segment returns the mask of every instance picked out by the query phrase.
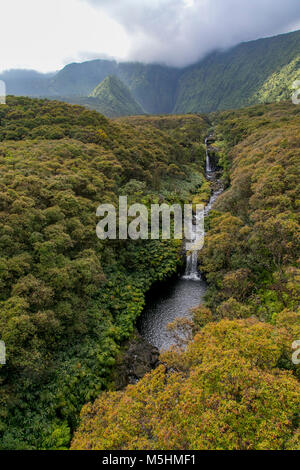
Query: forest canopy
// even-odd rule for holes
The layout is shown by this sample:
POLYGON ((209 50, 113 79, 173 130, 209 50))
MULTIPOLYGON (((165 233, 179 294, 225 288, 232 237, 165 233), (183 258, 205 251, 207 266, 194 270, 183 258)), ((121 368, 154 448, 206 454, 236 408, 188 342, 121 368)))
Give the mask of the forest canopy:
POLYGON ((188 201, 203 183, 204 148, 203 141, 208 124, 201 116, 184 116, 156 119, 154 126, 149 117, 137 128, 137 124, 124 121, 114 122, 93 111, 53 101, 8 97, 7 104, 0 107, 0 314, 0 338, 6 343, 7 365, 0 368, 0 448, 56 448, 67 447, 82 405, 95 397, 109 385, 111 371, 121 344, 132 334, 135 322, 143 307, 145 293, 154 282, 174 274, 182 261, 179 241, 100 241, 96 235, 96 209, 100 203, 115 203, 122 194, 128 195, 130 202, 179 202, 188 201))
POLYGON ((215 131, 214 148, 223 171, 223 181, 226 188, 208 217, 205 244, 199 255, 200 268, 208 283, 206 305, 193 310, 193 323, 179 320, 172 326, 188 333, 187 338, 192 337, 185 351, 183 344, 163 354, 160 366, 134 385, 130 385, 123 391, 102 393, 94 403, 85 405, 81 413, 81 423, 72 441, 72 449, 102 449, 225 450, 300 450, 299 412, 300 408, 300 367, 292 362, 293 342, 300 339, 300 239, 299 235, 300 107, 285 104, 256 106, 243 110, 210 115, 215 131))
POLYGON ((132 117, 111 121, 96 112, 54 101, 8 97, 7 104, 0 107, 0 336, 7 348, 7 365, 0 367, 0 449, 68 449, 83 449, 299 449, 299 367, 291 362, 292 342, 300 339, 299 203, 300 109, 290 104, 264 105, 209 115, 148 116, 132 117), (144 306, 146 293, 154 282, 170 278, 182 265, 181 242, 177 240, 115 241, 99 240, 96 235, 96 209, 100 203, 116 203, 120 195, 127 195, 130 203, 180 203, 209 200, 210 187, 205 178, 205 148, 203 142, 213 126, 216 141, 213 145, 225 190, 207 219, 205 245, 199 256, 200 268, 208 283, 206 303, 194 311, 193 323, 189 324, 191 341, 186 350, 174 349, 161 356, 161 365, 137 383, 115 392, 111 374, 122 345, 132 336, 136 320, 144 306))

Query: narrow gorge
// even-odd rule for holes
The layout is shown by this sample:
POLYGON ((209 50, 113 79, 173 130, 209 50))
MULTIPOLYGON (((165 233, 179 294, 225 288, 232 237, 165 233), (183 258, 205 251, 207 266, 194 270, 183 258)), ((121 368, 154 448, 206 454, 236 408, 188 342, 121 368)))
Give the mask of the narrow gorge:
MULTIPOLYGON (((198 306, 203 302, 206 289, 206 283, 201 273, 198 268, 198 251, 194 250, 190 251, 186 249, 187 240, 183 244, 185 252, 185 272, 174 277, 170 280, 163 283, 160 283, 150 290, 146 298, 146 306, 138 321, 138 329, 143 338, 152 345, 162 351, 167 349, 174 344, 174 338, 168 330, 168 325, 178 318, 192 318, 191 309, 198 306)), ((206 152, 206 180, 211 183, 212 193, 209 201, 204 210, 204 218, 208 216, 218 197, 222 193, 223 189, 214 152, 211 152, 211 145, 214 141, 214 137, 211 133, 205 140, 206 152)), ((199 241, 203 236, 203 233, 197 229, 198 225, 193 223, 191 238, 192 243, 199 241)))

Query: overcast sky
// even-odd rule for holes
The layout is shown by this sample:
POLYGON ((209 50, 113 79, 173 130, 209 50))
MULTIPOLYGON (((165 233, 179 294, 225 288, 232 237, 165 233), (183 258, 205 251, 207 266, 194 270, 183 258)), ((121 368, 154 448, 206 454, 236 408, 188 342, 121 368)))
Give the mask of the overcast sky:
POLYGON ((175 66, 184 66, 195 62, 216 48, 227 48, 240 42, 300 29, 300 0, 1 0, 0 7, 1 26, 0 31, 0 71, 15 68, 35 69, 44 72, 57 70, 69 62, 86 60, 102 57, 114 57, 120 60, 137 60, 145 62, 157 62, 175 66))

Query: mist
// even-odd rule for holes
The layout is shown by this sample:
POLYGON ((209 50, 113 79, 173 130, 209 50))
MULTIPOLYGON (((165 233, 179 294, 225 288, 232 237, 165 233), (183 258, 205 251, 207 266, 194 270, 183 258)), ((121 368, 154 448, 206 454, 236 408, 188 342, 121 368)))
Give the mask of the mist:
POLYGON ((127 59, 150 63, 162 63, 173 66, 182 67, 196 62, 213 50, 223 50, 242 42, 295 30, 300 28, 300 4, 299 0, 226 0, 83 0, 104 11, 125 29, 130 39, 130 46, 127 59))

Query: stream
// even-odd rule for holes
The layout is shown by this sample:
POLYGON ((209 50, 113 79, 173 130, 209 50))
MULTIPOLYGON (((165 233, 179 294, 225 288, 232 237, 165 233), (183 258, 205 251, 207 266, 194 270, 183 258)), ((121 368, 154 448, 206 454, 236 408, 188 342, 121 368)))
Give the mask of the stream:
MULTIPOLYGON (((167 329, 168 324, 178 318, 186 317, 191 318, 191 309, 198 306, 202 303, 206 290, 206 282, 202 279, 201 274, 198 270, 198 251, 193 251, 192 253, 186 252, 186 266, 185 273, 180 277, 175 278, 167 282, 161 283, 150 290, 146 297, 146 306, 139 319, 137 326, 140 333, 148 342, 162 351, 167 349, 174 344, 174 339, 167 329)), ((216 200, 223 190, 221 183, 217 178, 215 169, 210 161, 209 150, 209 146, 212 136, 210 136, 205 140, 206 148, 206 178, 213 183, 213 191, 209 202, 206 206, 204 212, 204 216, 208 215, 216 200)), ((194 239, 197 239, 198 234, 194 231, 194 239)))

